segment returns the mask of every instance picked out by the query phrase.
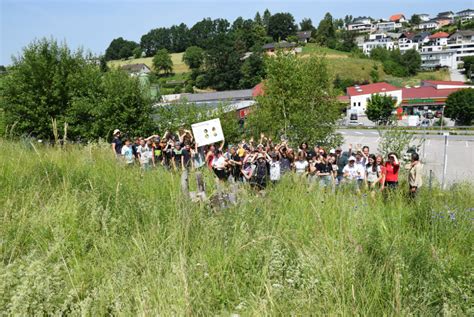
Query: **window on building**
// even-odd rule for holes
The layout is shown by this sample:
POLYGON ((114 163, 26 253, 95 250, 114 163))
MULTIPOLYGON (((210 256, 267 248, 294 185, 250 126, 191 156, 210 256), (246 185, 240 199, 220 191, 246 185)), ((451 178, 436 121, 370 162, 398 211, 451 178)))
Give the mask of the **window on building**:
POLYGON ((361 106, 361 102, 358 102, 358 106, 360 107, 361 106))

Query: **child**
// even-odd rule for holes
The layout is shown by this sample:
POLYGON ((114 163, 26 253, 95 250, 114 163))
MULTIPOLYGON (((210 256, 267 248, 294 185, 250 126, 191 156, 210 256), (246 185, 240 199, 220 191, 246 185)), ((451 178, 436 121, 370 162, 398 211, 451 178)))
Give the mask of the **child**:
POLYGON ((121 154, 123 157, 127 166, 132 166, 134 162, 134 157, 133 150, 131 145, 131 141, 128 139, 125 140, 125 145, 123 146, 121 150, 121 154))

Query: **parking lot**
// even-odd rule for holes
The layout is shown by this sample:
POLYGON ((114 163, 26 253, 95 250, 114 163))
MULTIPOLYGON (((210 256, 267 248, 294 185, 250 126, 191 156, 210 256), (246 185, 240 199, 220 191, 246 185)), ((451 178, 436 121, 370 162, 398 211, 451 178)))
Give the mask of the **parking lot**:
MULTIPOLYGON (((474 178, 474 135, 454 136, 448 136, 446 149, 447 155, 447 163, 446 184, 462 181, 468 181, 472 182, 474 178)), ((420 151, 420 156, 424 164, 424 171, 427 176, 432 169, 434 177, 441 182, 443 173, 444 155, 444 146, 445 140, 443 135, 427 135, 425 139, 425 144, 420 151)), ((357 144, 368 145, 373 153, 377 152, 380 136, 378 132, 371 130, 342 129, 337 131, 344 137, 344 151, 350 143, 354 146, 357 144)), ((422 134, 417 137, 423 138, 422 134)))

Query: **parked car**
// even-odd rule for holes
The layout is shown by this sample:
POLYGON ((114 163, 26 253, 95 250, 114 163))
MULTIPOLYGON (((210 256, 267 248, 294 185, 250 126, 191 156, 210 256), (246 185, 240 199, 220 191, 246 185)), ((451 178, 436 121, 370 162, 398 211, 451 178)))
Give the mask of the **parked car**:
POLYGON ((351 113, 350 116, 350 120, 353 121, 357 121, 358 119, 358 115, 355 113, 351 113))

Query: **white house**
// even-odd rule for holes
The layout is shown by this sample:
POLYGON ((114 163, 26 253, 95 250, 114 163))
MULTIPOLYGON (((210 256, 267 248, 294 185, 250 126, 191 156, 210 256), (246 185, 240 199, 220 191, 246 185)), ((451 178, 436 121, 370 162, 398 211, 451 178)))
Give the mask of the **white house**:
POLYGON ((452 11, 448 11, 446 12, 442 12, 438 13, 438 14, 437 18, 446 19, 451 19, 451 21, 454 17, 454 13, 452 11))
POLYGON ((419 44, 414 41, 415 34, 410 32, 406 32, 402 34, 401 34, 399 38, 398 39, 398 45, 399 49, 402 53, 406 51, 411 49, 415 49, 418 50, 419 46, 419 44))
POLYGON ((367 108, 367 104, 370 99, 374 94, 387 95, 391 96, 396 102, 396 106, 400 105, 402 101, 402 92, 401 88, 393 86, 389 84, 384 82, 379 82, 381 83, 376 83, 365 85, 349 87, 347 89, 347 95, 350 101, 350 107, 349 111, 352 113, 356 113, 360 115, 364 115, 367 108))
POLYGON ((436 20, 430 20, 420 23, 417 27, 418 29, 423 30, 429 30, 438 29, 439 27, 438 21, 436 20))
POLYGON ((457 69, 456 54, 456 50, 448 49, 446 47, 436 46, 423 46, 420 55, 422 63, 421 67, 425 69, 434 69, 438 67, 448 67, 452 69, 457 69))
POLYGON ((462 22, 467 21, 473 19, 474 19, 474 10, 470 9, 465 9, 467 10, 460 11, 456 13, 456 17, 460 19, 462 22))
POLYGON ((443 32, 438 32, 433 34, 428 37, 429 41, 429 44, 439 46, 446 46, 448 43, 449 33, 443 32))
POLYGON ((371 22, 367 23, 355 23, 355 22, 347 25, 347 30, 351 31, 362 32, 371 32, 374 28, 374 27, 371 22))
POLYGON ((423 14, 418 14, 419 17, 422 22, 426 22, 430 20, 430 16, 429 14, 421 13, 423 14))
POLYGON ((474 43, 474 30, 459 30, 449 36, 448 43, 451 44, 473 43, 474 43))
POLYGON ((375 28, 379 31, 392 31, 396 29, 397 28, 401 27, 401 25, 400 23, 396 23, 392 21, 381 21, 376 24, 375 23, 375 28))
POLYGON ((371 50, 377 47, 381 47, 386 49, 389 50, 393 50, 395 46, 395 42, 394 42, 389 38, 380 38, 382 39, 370 40, 365 42, 361 45, 359 45, 359 48, 362 49, 363 53, 367 55, 370 55, 371 50))
POLYGON ((137 76, 150 73, 151 71, 151 69, 145 64, 141 63, 139 64, 134 64, 124 65, 120 68, 123 70, 129 73, 131 77, 132 76, 137 76))

